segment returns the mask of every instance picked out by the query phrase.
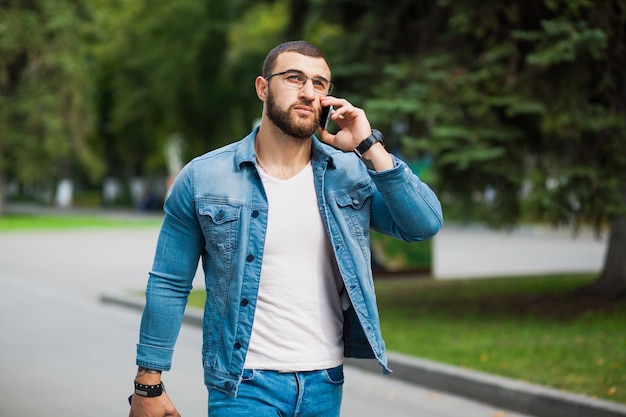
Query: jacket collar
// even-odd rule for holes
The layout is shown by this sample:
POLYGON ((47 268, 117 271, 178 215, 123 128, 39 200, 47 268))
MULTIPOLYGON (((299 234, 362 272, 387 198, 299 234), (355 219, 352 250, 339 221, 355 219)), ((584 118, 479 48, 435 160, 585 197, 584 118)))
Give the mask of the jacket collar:
MULTIPOLYGON (((254 142, 260 127, 257 126, 253 131, 240 141, 235 153, 235 162, 238 167, 242 168, 244 164, 249 163, 256 166, 256 154, 254 144, 254 142)), ((339 152, 328 145, 321 142, 316 136, 312 136, 312 163, 326 162, 328 169, 334 169, 335 167, 333 161, 332 152, 339 152)))

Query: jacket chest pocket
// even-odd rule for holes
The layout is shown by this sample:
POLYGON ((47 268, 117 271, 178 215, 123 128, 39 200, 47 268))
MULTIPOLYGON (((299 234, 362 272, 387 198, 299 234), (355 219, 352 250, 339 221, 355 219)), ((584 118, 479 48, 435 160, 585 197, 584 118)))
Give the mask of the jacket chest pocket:
POLYGON ((200 222, 205 238, 210 245, 222 253, 228 253, 234 251, 238 245, 238 239, 240 224, 241 206, 237 206, 213 203, 209 202, 201 202, 199 208, 200 222))
POLYGON ((371 201, 369 197, 373 194, 373 190, 370 185, 335 195, 334 198, 338 207, 344 218, 349 225, 352 233, 360 235, 364 234, 364 231, 369 231, 371 205, 371 201))

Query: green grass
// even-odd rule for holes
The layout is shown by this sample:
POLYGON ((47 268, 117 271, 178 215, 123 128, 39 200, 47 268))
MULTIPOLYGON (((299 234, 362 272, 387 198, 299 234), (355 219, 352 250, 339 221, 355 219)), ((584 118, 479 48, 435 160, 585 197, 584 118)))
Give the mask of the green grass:
POLYGON ((147 227, 160 225, 162 219, 157 216, 138 216, 120 217, 100 215, 38 215, 16 214, 10 214, 0 217, 0 232, 24 231, 29 230, 56 230, 86 228, 134 227, 147 227))
POLYGON ((573 291, 594 278, 590 276, 543 276, 539 277, 451 281, 378 281, 377 288, 381 317, 381 324, 389 349, 446 363, 528 381, 594 397, 626 402, 626 300, 609 301, 593 299, 573 291))
MULTIPOLYGON (((607 301, 594 299, 575 293, 575 289, 590 281, 594 277, 577 275, 463 280, 393 279, 378 279, 376 285, 383 332, 389 350, 526 381, 589 396, 626 403, 626 300, 607 301)), ((203 291, 198 291, 190 301, 191 306, 202 307, 204 300, 203 291)))

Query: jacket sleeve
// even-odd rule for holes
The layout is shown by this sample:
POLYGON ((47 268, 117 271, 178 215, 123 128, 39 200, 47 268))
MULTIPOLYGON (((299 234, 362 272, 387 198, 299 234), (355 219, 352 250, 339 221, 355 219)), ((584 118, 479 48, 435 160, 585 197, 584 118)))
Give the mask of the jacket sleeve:
POLYGON ((419 241, 427 239, 435 235, 441 228, 443 224, 443 217, 441 205, 437 197, 428 185, 421 181, 404 162, 394 156, 394 168, 383 172, 368 171, 377 189, 373 196, 372 204, 371 225, 372 229, 407 241, 419 241))
POLYGON ((203 249, 204 239, 195 211, 195 205, 193 195, 193 165, 189 164, 180 172, 164 205, 165 216, 158 238, 155 256, 146 291, 146 302, 142 317, 139 342, 137 346, 137 365, 164 371, 170 369, 174 346, 180 330, 188 297, 203 249))

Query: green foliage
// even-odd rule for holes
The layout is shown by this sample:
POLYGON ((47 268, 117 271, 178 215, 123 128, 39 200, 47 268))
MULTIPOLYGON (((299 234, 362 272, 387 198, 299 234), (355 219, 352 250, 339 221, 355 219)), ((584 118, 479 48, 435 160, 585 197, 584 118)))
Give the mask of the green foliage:
POLYGON ((248 132, 260 114, 260 104, 254 93, 254 79, 259 74, 264 56, 280 39, 289 21, 287 1, 254 3, 245 1, 215 2, 152 0, 120 0, 112 2, 99 2, 96 8, 99 24, 97 32, 102 36, 97 45, 100 134, 112 176, 122 177, 163 172, 165 165, 163 147, 173 134, 181 135, 184 145, 183 161, 238 139, 248 132))
POLYGON ((228 54, 229 62, 233 65, 250 60, 250 56, 258 56, 258 61, 253 65, 256 69, 260 69, 264 58, 268 51, 280 42, 280 36, 289 22, 288 5, 287 1, 278 1, 271 3, 259 3, 247 8, 239 20, 233 22, 228 34, 229 49, 228 54))
POLYGON ((91 35, 91 15, 87 7, 79 2, 62 0, 52 3, 40 0, 29 2, 5 1, 0 19, 0 177, 14 179, 30 185, 49 184, 56 179, 70 176, 70 169, 73 164, 80 163, 83 171, 95 178, 102 174, 103 165, 92 149, 93 130, 92 95, 89 55, 86 46, 91 35))
POLYGON ((104 174, 117 178, 165 174, 164 146, 175 134, 183 139, 183 161, 245 135, 259 115, 261 106, 252 88, 266 51, 283 40, 305 38, 321 46, 331 62, 337 94, 366 109, 371 122, 385 132, 389 149, 410 159, 431 161, 432 181, 448 215, 456 210, 464 220, 483 220, 495 226, 512 226, 522 218, 576 226, 587 222, 599 227, 626 212, 622 197, 626 180, 626 99, 623 92, 626 87, 626 5, 623 1, 557 0, 508 1, 443 0, 379 2, 355 0, 287 0, 214 2, 151 0, 73 0, 16 2, 6 0, 0 20, 0 191, 5 178, 22 183, 50 183, 62 176, 98 177, 104 174))
POLYGON ((430 273, 432 266, 432 240, 420 242, 406 242, 372 231, 371 236, 371 242, 373 257, 377 265, 390 272, 411 272, 430 273))
POLYGON ((616 29, 626 24, 626 8, 623 3, 611 1, 599 8, 589 2, 487 2, 478 7, 471 1, 438 3, 438 16, 446 16, 447 26, 428 48, 417 48, 410 54, 383 66, 382 78, 367 105, 374 123, 385 124, 391 129, 399 123, 410 127, 395 140, 409 154, 432 155, 438 191, 446 203, 463 207, 464 213, 481 214, 484 220, 495 225, 513 225, 523 216, 565 224, 591 223, 599 227, 615 216, 624 214, 626 209, 619 198, 626 178, 626 142, 622 139, 626 122, 624 97, 619 91, 624 88, 624 33, 616 29))
POLYGON ((152 171, 164 169, 163 146, 171 135, 180 133, 186 142, 188 152, 200 153, 207 144, 202 144, 211 125, 224 128, 223 124, 215 122, 225 115, 220 100, 222 96, 215 87, 220 81, 220 74, 225 46, 225 11, 220 4, 206 4, 192 0, 172 2, 168 1, 120 1, 102 2, 97 7, 99 43, 95 46, 98 65, 98 79, 100 135, 106 140, 104 144, 110 168, 120 165, 128 171, 111 171, 112 176, 144 175, 152 171), (151 165, 146 165, 146 161, 153 161, 151 165))
POLYGON ((582 21, 576 22, 558 18, 554 20, 545 20, 541 22, 542 30, 536 31, 511 31, 512 37, 517 40, 535 43, 535 51, 529 54, 526 59, 529 64, 541 67, 547 67, 560 63, 575 62, 581 52, 588 53, 596 59, 601 59, 607 46, 607 37, 605 32, 597 28, 589 28, 587 22, 582 21))

